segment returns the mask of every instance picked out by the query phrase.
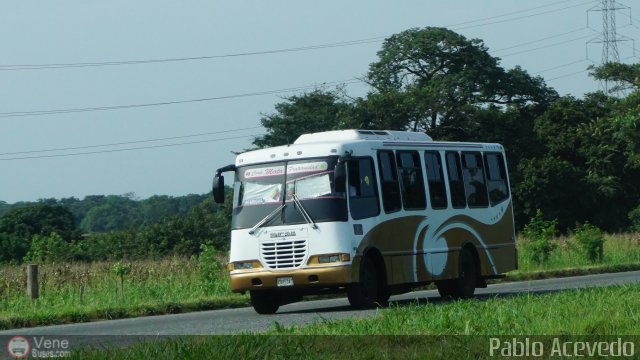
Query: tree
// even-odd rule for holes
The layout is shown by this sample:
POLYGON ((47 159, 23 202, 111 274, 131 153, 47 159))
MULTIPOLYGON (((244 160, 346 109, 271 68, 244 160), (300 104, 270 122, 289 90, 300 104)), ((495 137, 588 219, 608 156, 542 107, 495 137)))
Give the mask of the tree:
POLYGON ((616 92, 622 90, 638 90, 640 87, 640 64, 605 63, 605 64, 596 67, 592 65, 589 67, 590 73, 596 80, 604 80, 618 83, 610 89, 610 92, 616 92))
POLYGON ((77 236, 73 214, 65 207, 57 205, 37 204, 31 206, 13 209, 3 215, 0 219, 0 233, 13 234, 23 239, 29 239, 34 235, 40 234, 47 236, 54 232, 58 234, 65 240, 70 240, 77 236))
POLYGON ((106 197, 105 201, 100 205, 92 207, 86 213, 79 226, 85 231, 96 232, 112 231, 140 225, 143 221, 143 217, 140 211, 140 206, 139 202, 125 196, 110 195, 106 197))
POLYGON ((532 217, 537 208, 557 219, 561 230, 571 229, 578 223, 589 222, 608 231, 618 231, 627 227, 629 223, 627 214, 637 203, 640 193, 640 187, 636 179, 640 176, 640 132, 640 118, 635 110, 620 110, 621 102, 602 93, 593 93, 580 100, 567 96, 557 100, 534 122, 535 141, 541 148, 519 164, 517 173, 522 177, 513 182, 514 203, 519 204, 516 208, 516 216, 519 221, 532 217))
POLYGON ((311 92, 300 95, 296 95, 285 98, 285 101, 275 105, 276 113, 263 115, 261 122, 268 134, 257 138, 252 142, 256 147, 261 148, 291 144, 302 134, 323 131, 348 128, 353 122, 353 105, 345 99, 344 93, 339 89, 333 91, 317 89, 311 92))
POLYGON ((36 204, 25 207, 21 207, 12 209, 0 217, 0 258, 0 262, 21 262, 31 247, 32 242, 32 238, 41 236, 43 238, 55 235, 56 239, 62 239, 63 242, 67 242, 79 236, 76 230, 73 215, 68 209, 62 206, 42 204, 36 204))
POLYGON ((379 112, 387 116, 383 118, 372 116, 375 112, 370 109, 367 113, 372 119, 368 122, 384 125, 387 121, 395 128, 404 121, 404 129, 423 130, 432 130, 439 126, 473 118, 476 111, 491 104, 502 106, 509 105, 523 106, 532 103, 547 103, 557 97, 555 91, 546 87, 541 77, 533 78, 519 67, 506 71, 498 65, 499 59, 491 56, 482 41, 477 39, 468 40, 463 36, 445 28, 426 27, 422 29, 410 29, 387 38, 378 54, 379 60, 370 65, 367 79, 375 89, 366 99, 382 105, 389 102, 389 95, 400 111, 390 113, 398 115, 389 117, 389 112, 379 112))
POLYGON ((0 252, 0 263, 19 263, 24 257, 27 253, 29 249, 30 243, 30 239, 20 237, 14 234, 0 232, 0 249, 3 249, 0 252))

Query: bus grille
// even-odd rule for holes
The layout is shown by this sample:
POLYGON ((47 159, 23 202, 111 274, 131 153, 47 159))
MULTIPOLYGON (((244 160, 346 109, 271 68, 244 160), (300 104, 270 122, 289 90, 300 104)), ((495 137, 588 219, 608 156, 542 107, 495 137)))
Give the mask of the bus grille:
POLYGON ((306 256, 307 249, 306 240, 295 240, 293 241, 267 242, 262 243, 261 248, 261 254, 263 259, 268 267, 274 269, 295 268, 301 265, 306 256))

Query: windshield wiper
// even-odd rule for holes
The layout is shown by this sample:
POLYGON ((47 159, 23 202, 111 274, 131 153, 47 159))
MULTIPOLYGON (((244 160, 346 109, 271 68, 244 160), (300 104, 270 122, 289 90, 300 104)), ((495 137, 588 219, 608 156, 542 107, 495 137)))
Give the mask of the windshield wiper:
POLYGON ((292 195, 292 199, 293 199, 295 204, 296 204, 295 208, 297 208, 302 215, 306 222, 311 225, 313 229, 317 229, 318 227, 301 203, 295 191, 292 195))
POLYGON ((276 214, 286 207, 286 203, 283 203, 277 208, 272 212, 267 215, 250 230, 249 233, 253 235, 257 229, 263 225, 271 219, 276 214))

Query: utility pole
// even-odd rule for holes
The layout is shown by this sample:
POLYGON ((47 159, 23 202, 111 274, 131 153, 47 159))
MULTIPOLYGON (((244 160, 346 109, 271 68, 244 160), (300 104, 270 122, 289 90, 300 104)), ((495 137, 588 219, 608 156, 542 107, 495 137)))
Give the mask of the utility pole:
MULTIPOLYGON (((595 63, 595 61, 589 59, 588 46, 595 43, 602 44, 602 53, 600 61, 600 65, 612 63, 620 63, 620 56, 618 46, 619 42, 634 40, 624 35, 619 35, 617 31, 616 18, 616 12, 621 10, 629 13, 624 15, 628 17, 630 26, 632 23, 631 8, 625 5, 619 3, 615 0, 600 0, 599 4, 589 9, 587 16, 587 26, 593 30, 598 31, 590 26, 589 21, 589 13, 597 12, 601 12, 602 29, 599 35, 587 42, 587 58, 595 63)), ((611 89, 615 88, 615 84, 610 84, 608 80, 603 80, 600 84, 601 89, 607 94, 611 89)), ((632 49, 635 57, 635 43, 632 49)))

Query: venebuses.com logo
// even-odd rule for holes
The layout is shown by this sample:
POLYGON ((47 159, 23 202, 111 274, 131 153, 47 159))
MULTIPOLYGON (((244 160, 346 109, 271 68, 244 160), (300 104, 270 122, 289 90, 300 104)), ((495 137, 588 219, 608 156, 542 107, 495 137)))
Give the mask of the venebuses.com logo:
POLYGON ((17 359, 28 358, 62 358, 71 356, 70 342, 67 338, 63 338, 44 336, 32 336, 28 338, 25 336, 13 336, 7 342, 6 347, 8 354, 12 357, 17 359))
POLYGON ((25 358, 29 355, 31 346, 27 338, 20 336, 13 336, 8 342, 6 347, 9 354, 15 358, 25 358))

